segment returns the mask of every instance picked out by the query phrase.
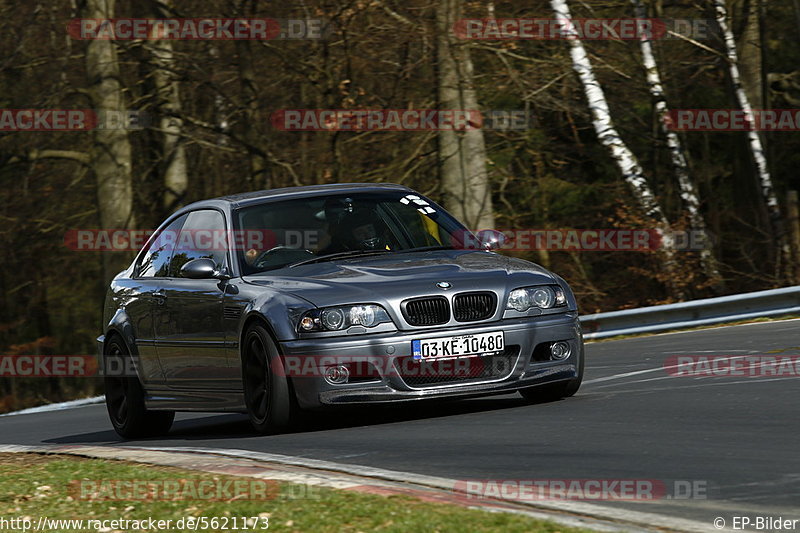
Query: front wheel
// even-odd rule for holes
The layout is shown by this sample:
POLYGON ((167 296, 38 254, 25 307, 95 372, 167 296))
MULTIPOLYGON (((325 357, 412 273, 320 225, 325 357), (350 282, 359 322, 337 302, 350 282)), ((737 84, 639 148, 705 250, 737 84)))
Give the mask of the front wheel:
POLYGON ((251 425, 260 434, 276 434, 288 428, 292 420, 294 408, 289 385, 277 348, 266 329, 260 325, 254 325, 245 334, 242 349, 243 375, 245 402, 251 425))
MULTIPOLYGON (((175 413, 171 411, 152 411, 146 409, 144 399, 145 395, 144 390, 137 376, 108 376, 104 377, 106 404, 110 420, 116 432, 125 439, 163 435, 168 432, 173 423, 175 413)), ((109 340, 105 350, 106 368, 126 369, 130 360, 130 355, 124 342, 119 337, 115 336, 109 340), (114 359, 114 365, 107 363, 114 359)))

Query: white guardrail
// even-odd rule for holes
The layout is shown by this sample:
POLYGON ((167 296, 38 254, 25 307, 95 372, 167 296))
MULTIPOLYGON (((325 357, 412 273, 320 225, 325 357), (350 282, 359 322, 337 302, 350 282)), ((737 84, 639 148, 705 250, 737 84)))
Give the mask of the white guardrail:
POLYGON ((648 333, 729 322, 797 313, 800 314, 800 285, 782 288, 685 302, 586 315, 580 317, 585 339, 597 339, 621 335, 648 333))

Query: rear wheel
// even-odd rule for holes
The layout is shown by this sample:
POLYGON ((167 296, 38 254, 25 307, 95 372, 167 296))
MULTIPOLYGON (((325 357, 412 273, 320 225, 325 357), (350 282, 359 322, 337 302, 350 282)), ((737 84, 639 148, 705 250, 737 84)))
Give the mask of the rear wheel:
MULTIPOLYGON (((107 410, 114 429, 122 438, 132 438, 162 435, 168 432, 172 425, 174 418, 174 411, 152 411, 146 409, 144 399, 144 390, 137 376, 130 377, 124 376, 108 376, 104 377, 107 410)), ((125 369, 130 359, 130 355, 124 342, 117 336, 113 336, 108 342, 105 350, 106 368, 125 369), (108 364, 110 360, 114 360, 114 364, 108 364)))
POLYGON ((245 334, 242 349, 244 392, 246 405, 251 424, 256 431, 262 434, 271 434, 278 433, 289 427, 295 410, 288 381, 276 346, 265 328, 257 324, 249 328, 245 334))

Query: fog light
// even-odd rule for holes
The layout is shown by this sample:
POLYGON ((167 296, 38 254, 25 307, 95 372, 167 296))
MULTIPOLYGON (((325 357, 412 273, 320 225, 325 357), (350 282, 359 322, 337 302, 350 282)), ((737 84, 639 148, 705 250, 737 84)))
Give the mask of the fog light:
POLYGON ((565 359, 569 356, 571 351, 568 342, 559 341, 559 342, 552 343, 550 351, 552 359, 559 360, 565 359))
POLYGON ((347 383, 350 375, 349 369, 344 365, 337 365, 335 366, 330 366, 326 368, 324 376, 326 381, 331 384, 336 385, 347 383))

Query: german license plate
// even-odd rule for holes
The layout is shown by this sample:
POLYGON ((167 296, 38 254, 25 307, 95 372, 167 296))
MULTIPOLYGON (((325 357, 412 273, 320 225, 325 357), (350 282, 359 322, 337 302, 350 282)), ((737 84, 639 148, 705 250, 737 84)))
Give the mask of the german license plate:
POLYGON ((502 331, 467 335, 451 336, 416 340, 412 340, 412 353, 414 359, 426 360, 450 357, 456 357, 480 355, 490 355, 504 352, 504 335, 502 331))

